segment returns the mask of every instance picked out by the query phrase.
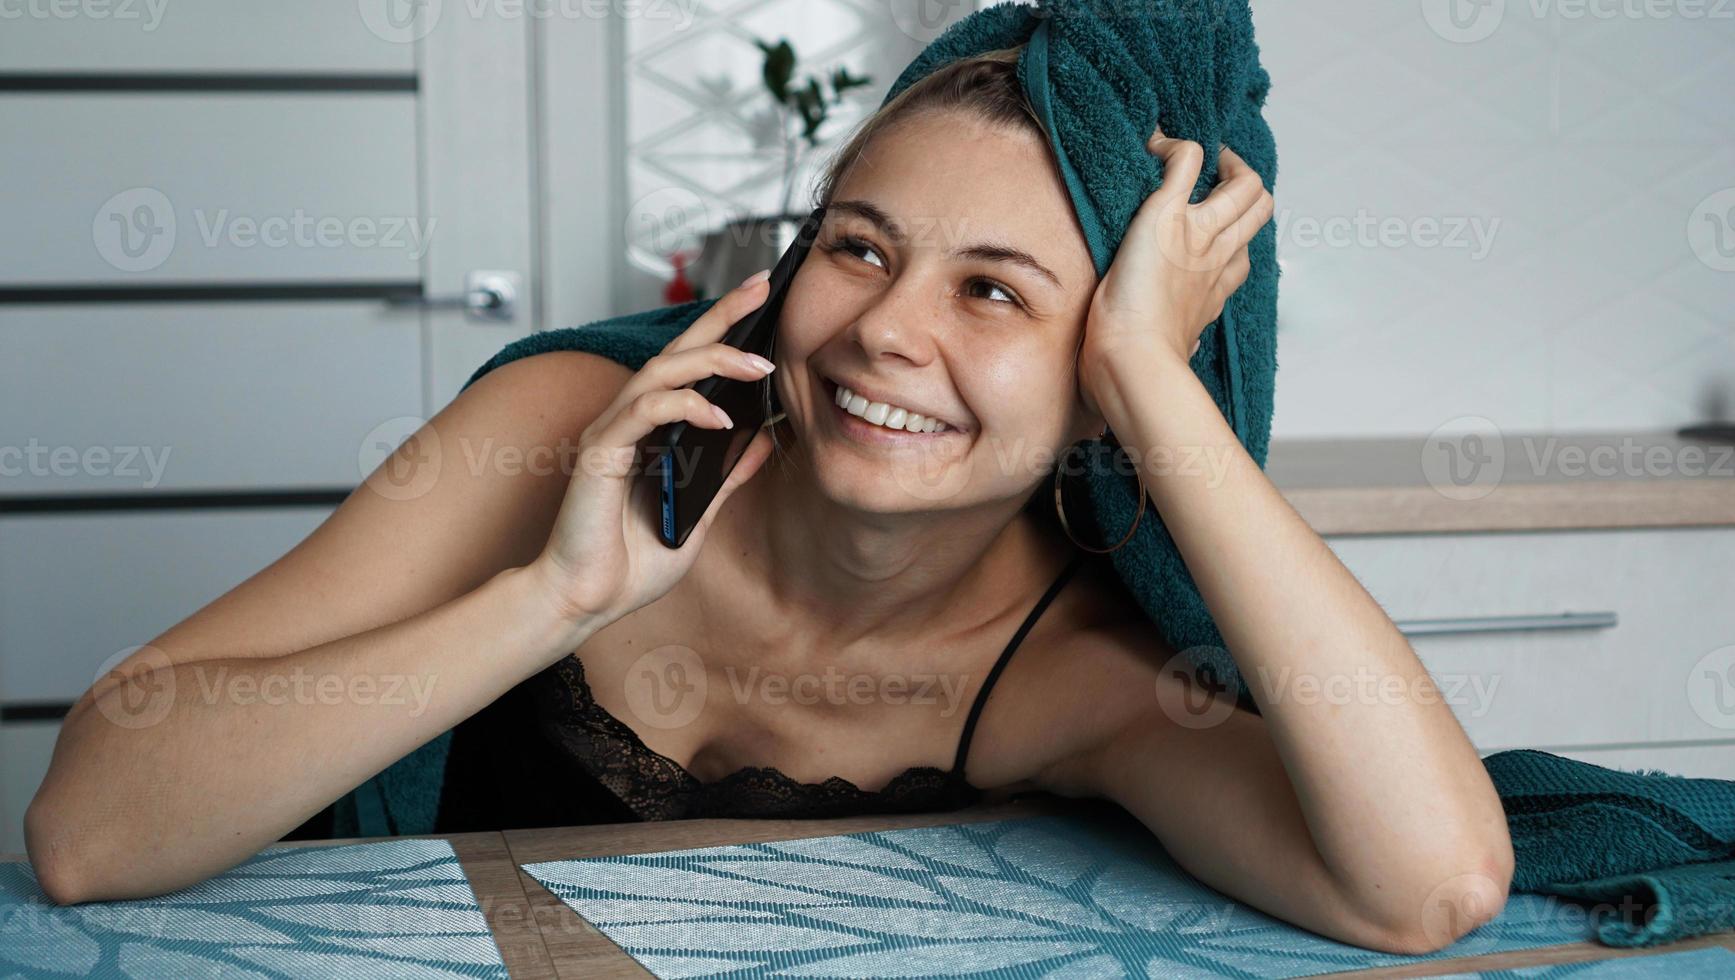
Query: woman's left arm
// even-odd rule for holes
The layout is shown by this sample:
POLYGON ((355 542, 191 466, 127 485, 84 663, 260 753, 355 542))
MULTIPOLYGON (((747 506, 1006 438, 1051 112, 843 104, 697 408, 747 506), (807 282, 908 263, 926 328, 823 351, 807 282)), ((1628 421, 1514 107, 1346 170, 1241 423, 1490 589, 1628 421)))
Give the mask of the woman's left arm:
MULTIPOLYGON (((1256 174, 1231 151, 1223 150, 1222 183, 1198 206, 1186 202, 1204 155, 1199 144, 1160 137, 1151 142, 1170 176, 1136 217, 1093 302, 1079 363, 1081 386, 1142 471, 1149 492, 1258 704, 1318 856, 1340 895, 1368 921, 1387 924, 1392 935, 1418 935, 1428 902, 1452 901, 1477 922, 1497 912, 1509 888, 1513 857, 1502 804, 1475 749, 1402 633, 1248 454, 1187 362, 1200 334, 1248 275, 1247 244, 1275 207, 1256 174)), ((1149 782, 1163 777, 1121 760, 1088 767, 1103 774, 1101 791, 1129 806, 1154 799, 1149 782)))

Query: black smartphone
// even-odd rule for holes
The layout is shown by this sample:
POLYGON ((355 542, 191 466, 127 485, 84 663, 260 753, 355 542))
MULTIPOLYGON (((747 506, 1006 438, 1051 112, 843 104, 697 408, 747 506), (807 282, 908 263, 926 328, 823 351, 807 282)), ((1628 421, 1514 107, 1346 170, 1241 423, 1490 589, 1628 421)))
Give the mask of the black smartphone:
MULTIPOLYGON (((644 474, 656 484, 660 500, 660 539, 668 548, 679 548, 710 505, 755 434, 766 425, 766 398, 761 386, 772 383, 770 377, 750 382, 714 375, 688 385, 714 404, 723 408, 735 425, 730 429, 713 429, 696 426, 683 420, 657 427, 646 439, 644 474)), ((816 237, 826 209, 818 207, 805 219, 794 240, 772 270, 766 303, 732 326, 722 342, 773 360, 777 325, 787 291, 816 237)))

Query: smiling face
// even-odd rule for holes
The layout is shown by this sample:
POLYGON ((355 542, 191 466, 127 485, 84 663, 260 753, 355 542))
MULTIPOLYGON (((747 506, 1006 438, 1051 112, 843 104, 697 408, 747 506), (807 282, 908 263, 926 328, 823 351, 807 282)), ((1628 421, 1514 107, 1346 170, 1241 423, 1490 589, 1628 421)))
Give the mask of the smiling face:
POLYGON ((1101 418, 1088 418, 1078 392, 1074 359, 1096 283, 1095 270, 1070 204, 1039 135, 989 124, 953 110, 919 112, 880 132, 835 190, 824 223, 785 300, 772 378, 799 449, 827 497, 872 512, 948 509, 1026 498, 1061 449, 1100 430, 1101 418), (839 384, 854 394, 840 407, 839 384), (911 421, 914 413, 943 425, 911 421))

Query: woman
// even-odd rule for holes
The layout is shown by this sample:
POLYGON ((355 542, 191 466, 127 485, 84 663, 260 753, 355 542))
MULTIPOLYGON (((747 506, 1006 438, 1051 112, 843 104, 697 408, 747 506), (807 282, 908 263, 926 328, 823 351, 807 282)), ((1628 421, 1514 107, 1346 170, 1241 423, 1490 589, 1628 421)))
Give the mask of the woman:
MULTIPOLYGON (((26 824, 29 849, 47 894, 62 902, 154 894, 196 882, 251 855, 392 761, 482 710, 537 717, 549 779, 502 768, 501 791, 539 781, 560 798, 570 769, 605 785, 623 817, 950 806, 1030 789, 1115 800, 1145 823, 1188 871, 1227 894, 1320 934, 1380 950, 1438 949, 1500 910, 1513 867, 1503 811, 1478 756, 1398 630, 1248 457, 1187 361, 1250 267, 1246 245, 1274 210, 1257 174, 1224 149, 1221 184, 1198 206, 1186 202, 1204 159, 1199 145, 1153 136, 1168 177, 1137 214, 1108 275, 1099 282, 1041 130, 1014 76, 1015 49, 940 69, 885 106, 841 153, 819 192, 828 216, 789 294, 770 373, 718 340, 768 295, 763 275, 734 289, 637 373, 593 355, 560 351, 506 363, 468 387, 298 548, 134 655, 75 705, 26 824), (1164 665, 1172 655, 1111 571, 1024 505, 1046 489, 1061 450, 1110 428, 1129 452, 1264 712, 1196 710, 1164 665), (665 550, 631 490, 635 445, 662 422, 725 425, 685 384, 713 374, 771 381, 787 417, 756 438, 684 549, 665 550), (423 701, 240 697, 288 677, 421 681, 423 701), (1383 678, 1378 697, 1319 698, 1333 680, 1383 678), (161 706, 149 725, 122 710, 144 690, 161 706), (576 466, 549 466, 551 447, 577 442, 576 466)), ((535 755, 489 748, 463 753, 473 771, 535 755)))

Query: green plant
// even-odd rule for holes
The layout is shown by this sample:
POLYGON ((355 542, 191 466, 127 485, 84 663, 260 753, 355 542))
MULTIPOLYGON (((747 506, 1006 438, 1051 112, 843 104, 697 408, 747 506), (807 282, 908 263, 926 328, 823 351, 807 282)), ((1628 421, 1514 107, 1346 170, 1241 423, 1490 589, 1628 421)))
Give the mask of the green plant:
POLYGON ((765 56, 762 75, 766 87, 780 108, 785 156, 785 172, 782 205, 783 214, 789 210, 801 140, 811 150, 820 146, 819 132, 828 118, 831 108, 843 103, 846 91, 872 84, 871 78, 853 75, 847 67, 837 67, 829 76, 829 95, 824 91, 820 77, 808 73, 799 83, 793 79, 799 58, 786 37, 774 45, 755 39, 765 56), (800 119, 799 135, 791 133, 791 119, 800 119))

